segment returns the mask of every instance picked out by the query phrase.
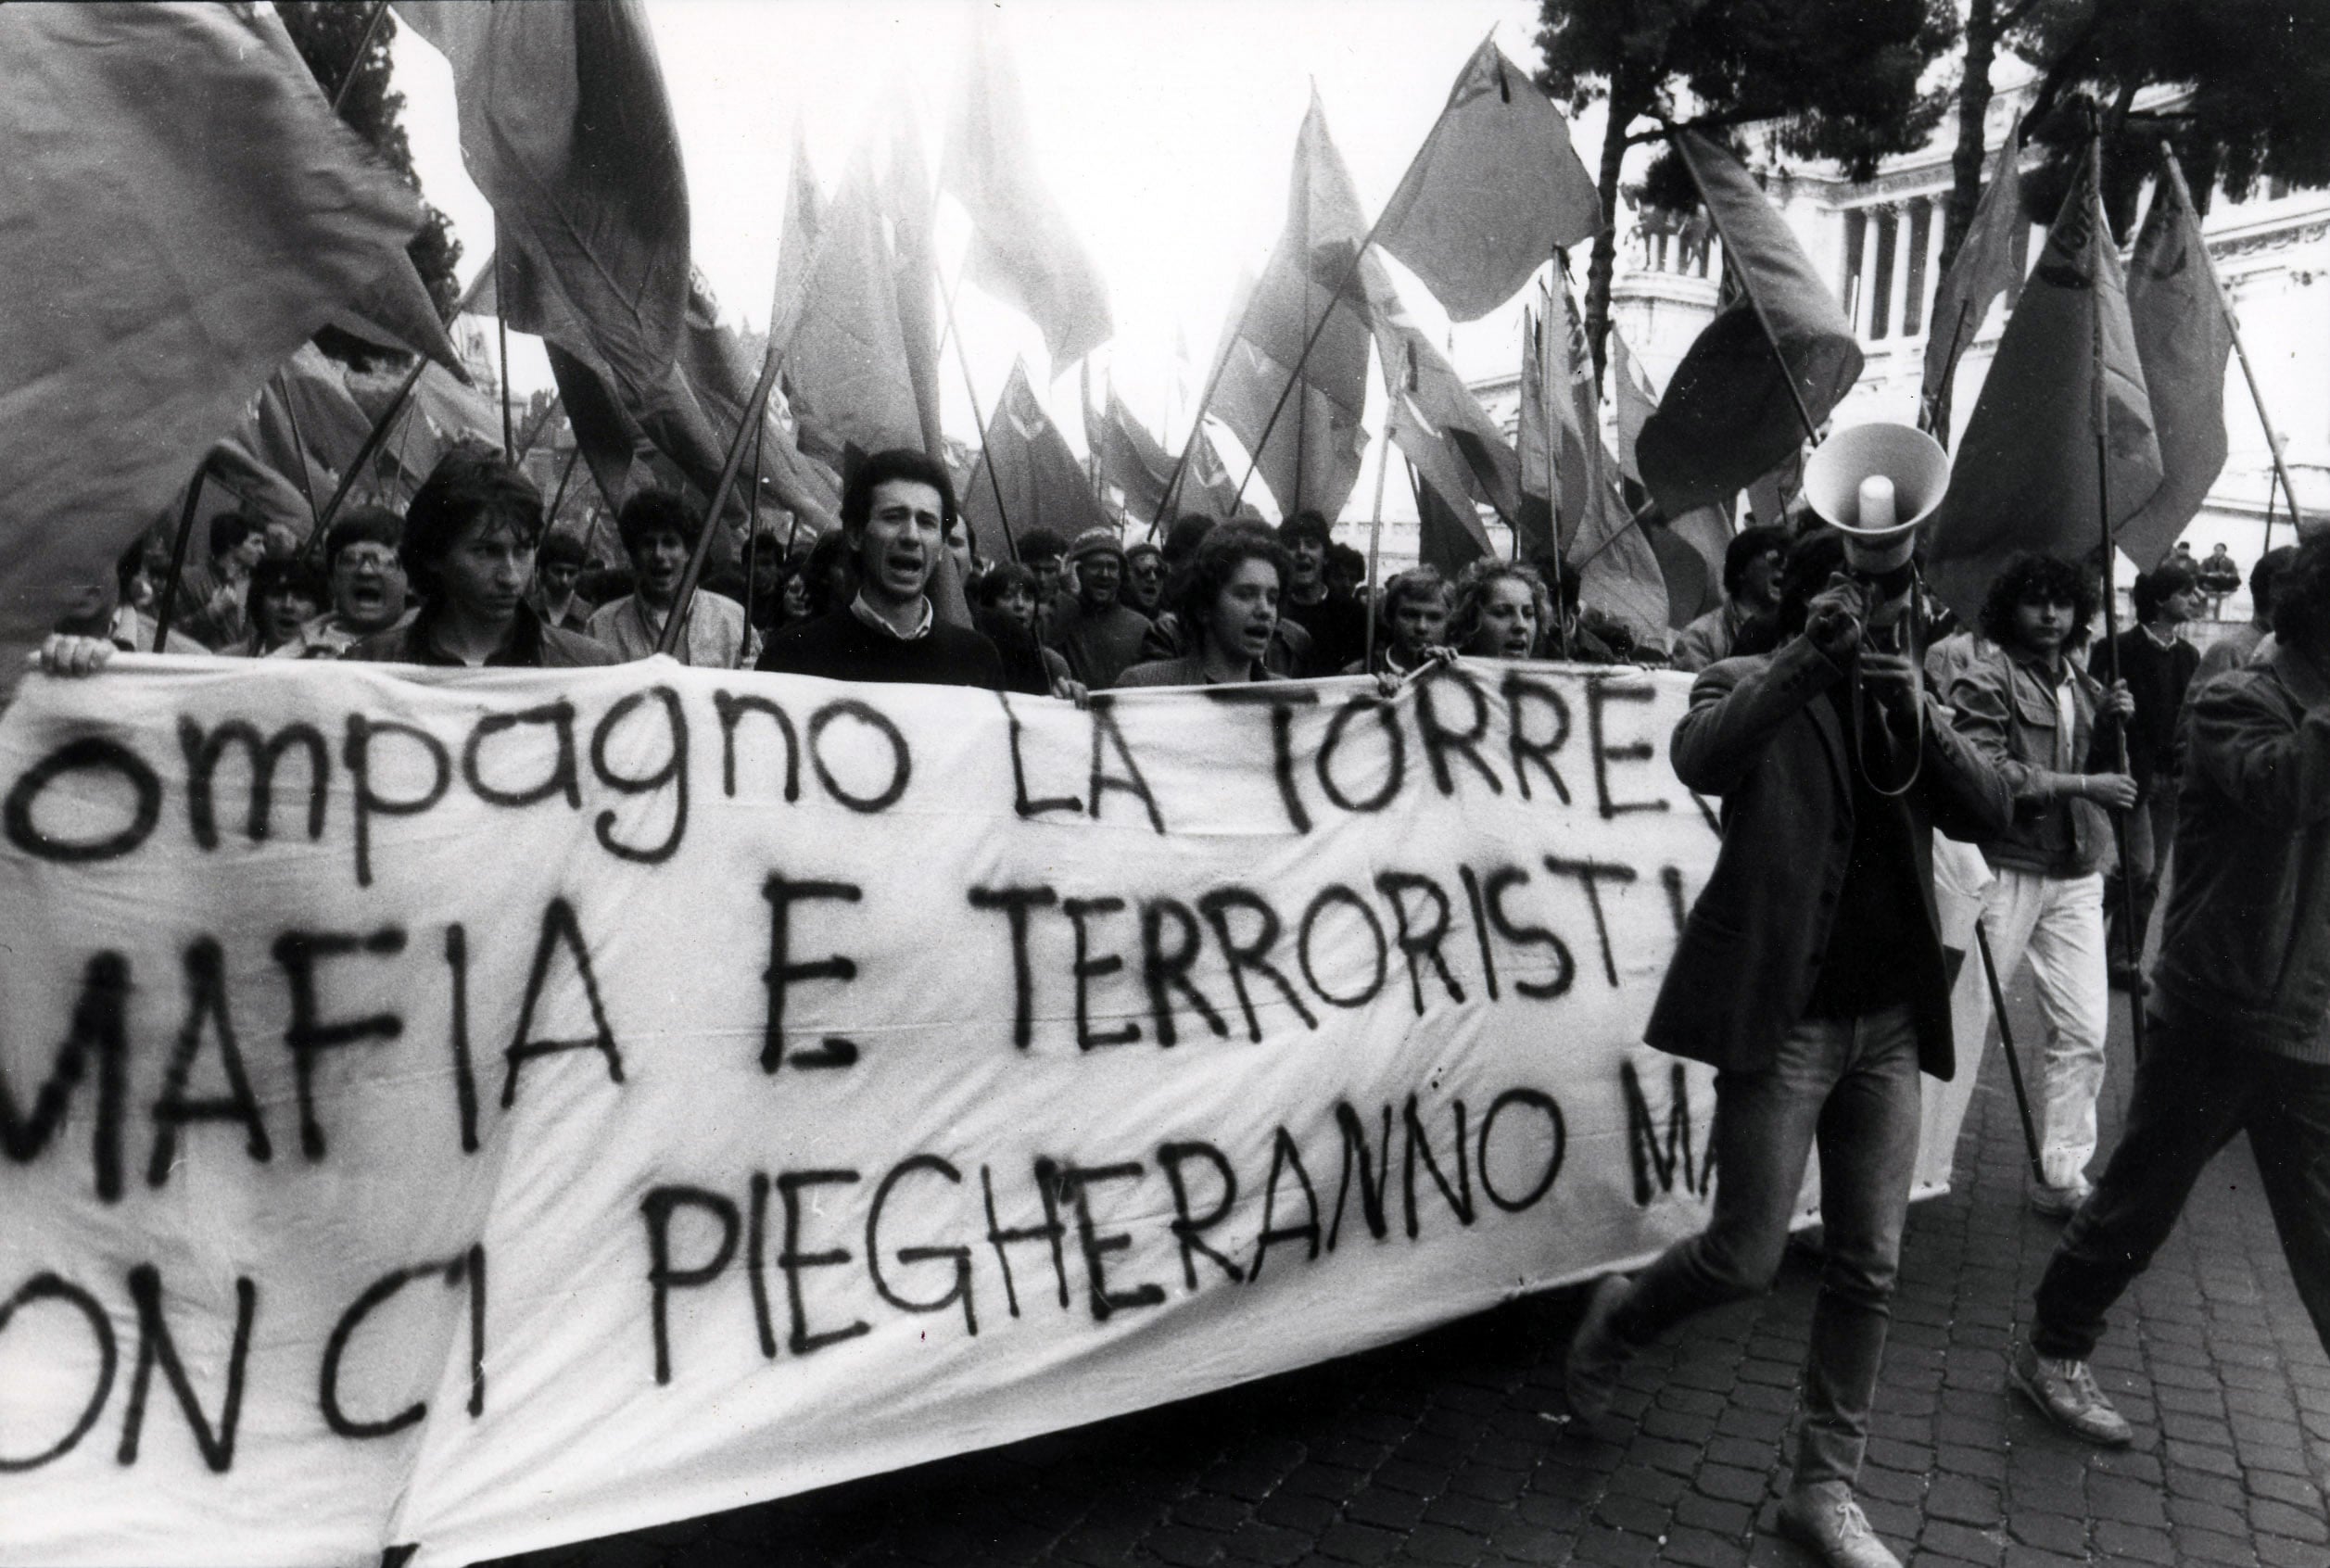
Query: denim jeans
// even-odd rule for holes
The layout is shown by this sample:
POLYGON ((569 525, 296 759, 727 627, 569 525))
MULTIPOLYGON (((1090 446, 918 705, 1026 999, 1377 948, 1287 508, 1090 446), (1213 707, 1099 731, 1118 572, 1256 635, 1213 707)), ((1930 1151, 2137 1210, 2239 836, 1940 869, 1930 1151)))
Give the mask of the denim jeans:
POLYGON ((2171 1028, 2157 1014, 2148 1020, 2147 1051, 2138 1066, 2124 1132, 2095 1191, 2071 1220, 2038 1288, 2032 1343, 2045 1357, 2087 1359, 2103 1334, 2107 1311, 2150 1260, 2173 1226, 2203 1169, 2235 1134, 2246 1130, 2290 1270, 2325 1349, 2330 1349, 2330 1067, 2296 1062, 2271 1054, 2215 1043, 2171 1028))
POLYGON ((2045 1026, 2041 1106, 2041 1158, 2046 1182, 2062 1188, 2077 1184, 2097 1146, 2096 1106, 2106 1069, 2105 1042, 2110 1004, 2105 952, 2101 873, 2059 877, 2002 865, 1984 894, 1984 919, 2002 985, 2012 978, 2022 956, 2029 955, 2045 1026))
POLYGON ((1711 1223, 1705 1231, 1673 1246, 1640 1276, 1611 1326, 1621 1342, 1639 1346, 1699 1310, 1755 1295, 1768 1286, 1778 1270, 1808 1154, 1817 1145, 1827 1255, 1813 1315, 1804 1387, 1805 1424, 1794 1478, 1799 1486, 1857 1477, 1885 1341, 1920 1123, 1918 1045, 1910 1011, 1906 1005, 1852 1019, 1804 1019, 1783 1039, 1772 1066, 1759 1072, 1719 1071, 1714 1138, 1717 1181, 1711 1223))

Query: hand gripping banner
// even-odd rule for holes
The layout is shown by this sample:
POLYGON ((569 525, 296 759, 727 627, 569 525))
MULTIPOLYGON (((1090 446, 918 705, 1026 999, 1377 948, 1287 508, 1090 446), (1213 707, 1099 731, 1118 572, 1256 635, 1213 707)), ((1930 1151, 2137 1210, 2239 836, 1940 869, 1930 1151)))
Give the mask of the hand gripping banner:
POLYGON ((660 660, 596 672, 461 674, 128 658, 92 681, 28 680, 0 729, 0 1560, 44 1562, 373 1562, 391 1544, 449 1564, 715 1511, 1154 1405, 1346 1353, 1647 1253, 1705 1222, 1707 1078, 1638 1044, 1649 1004, 1718 837, 1664 759, 1688 687, 1678 677, 1469 664, 1383 699, 1365 682, 1096 697, 1092 705, 691 670, 660 660))

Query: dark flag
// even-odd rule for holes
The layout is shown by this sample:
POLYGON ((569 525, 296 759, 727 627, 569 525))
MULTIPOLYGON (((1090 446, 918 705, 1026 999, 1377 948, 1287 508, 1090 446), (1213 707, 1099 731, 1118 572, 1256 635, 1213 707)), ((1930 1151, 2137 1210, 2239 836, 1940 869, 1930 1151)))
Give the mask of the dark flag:
POLYGON ((1036 398, 1023 363, 1018 362, 991 416, 982 452, 959 498, 975 543, 991 559, 1017 555, 1007 543, 1032 528, 1046 529, 1066 540, 1108 520, 1081 464, 1036 398))
POLYGON ((1957 360, 1975 336, 1994 299, 2018 283, 2014 239, 2028 225, 2022 208, 2019 155, 2020 119, 2009 129, 1965 237, 1939 285, 1928 319, 1929 330, 1919 402, 1930 417, 1944 407, 1957 360))
POLYGON ((2163 476, 2158 491, 2121 527, 2119 546, 2147 570, 2164 560, 2197 512, 2222 469, 2227 454, 2223 392, 2233 340, 2223 299, 2181 174, 2171 157, 2128 268, 2127 308, 2159 443, 2163 476))

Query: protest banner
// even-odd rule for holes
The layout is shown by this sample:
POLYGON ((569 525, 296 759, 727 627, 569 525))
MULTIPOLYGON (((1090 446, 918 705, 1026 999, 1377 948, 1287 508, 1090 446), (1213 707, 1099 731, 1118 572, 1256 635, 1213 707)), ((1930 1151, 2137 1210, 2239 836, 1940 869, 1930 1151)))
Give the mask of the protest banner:
MULTIPOLYGON (((0 1559, 47 1563, 370 1562, 392 1544, 448 1564, 717 1511, 1150 1406, 1357 1350, 1649 1253, 1706 1220, 1709 1078, 1638 1043, 1643 1017, 1718 842, 1714 817, 1665 761, 1688 686, 1679 676, 1465 664, 1385 698, 1362 681, 1095 697, 1092 705, 688 669, 662 660, 589 672, 445 672, 125 657, 95 680, 28 679, 0 737, 0 1559)), ((1935 1135, 1920 1182, 1946 1181, 1949 1135, 1935 1135)))

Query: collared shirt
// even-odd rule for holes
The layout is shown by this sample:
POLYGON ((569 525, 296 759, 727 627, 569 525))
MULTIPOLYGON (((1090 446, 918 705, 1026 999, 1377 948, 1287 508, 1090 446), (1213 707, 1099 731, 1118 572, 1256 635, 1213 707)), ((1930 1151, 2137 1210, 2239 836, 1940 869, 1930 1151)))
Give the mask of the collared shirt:
POLYGON ((934 608, 927 595, 920 600, 918 615, 913 630, 902 634, 869 605, 861 590, 849 606, 850 611, 866 626, 898 640, 906 641, 918 640, 929 636, 934 622, 934 608))
MULTIPOLYGON (((740 668, 757 653, 757 642, 745 624, 742 607, 735 601, 705 589, 697 590, 670 654, 679 663, 696 667, 740 668)), ((586 635, 612 650, 623 661, 642 660, 656 653, 665 619, 652 612, 635 593, 613 600, 589 615, 586 635)))

